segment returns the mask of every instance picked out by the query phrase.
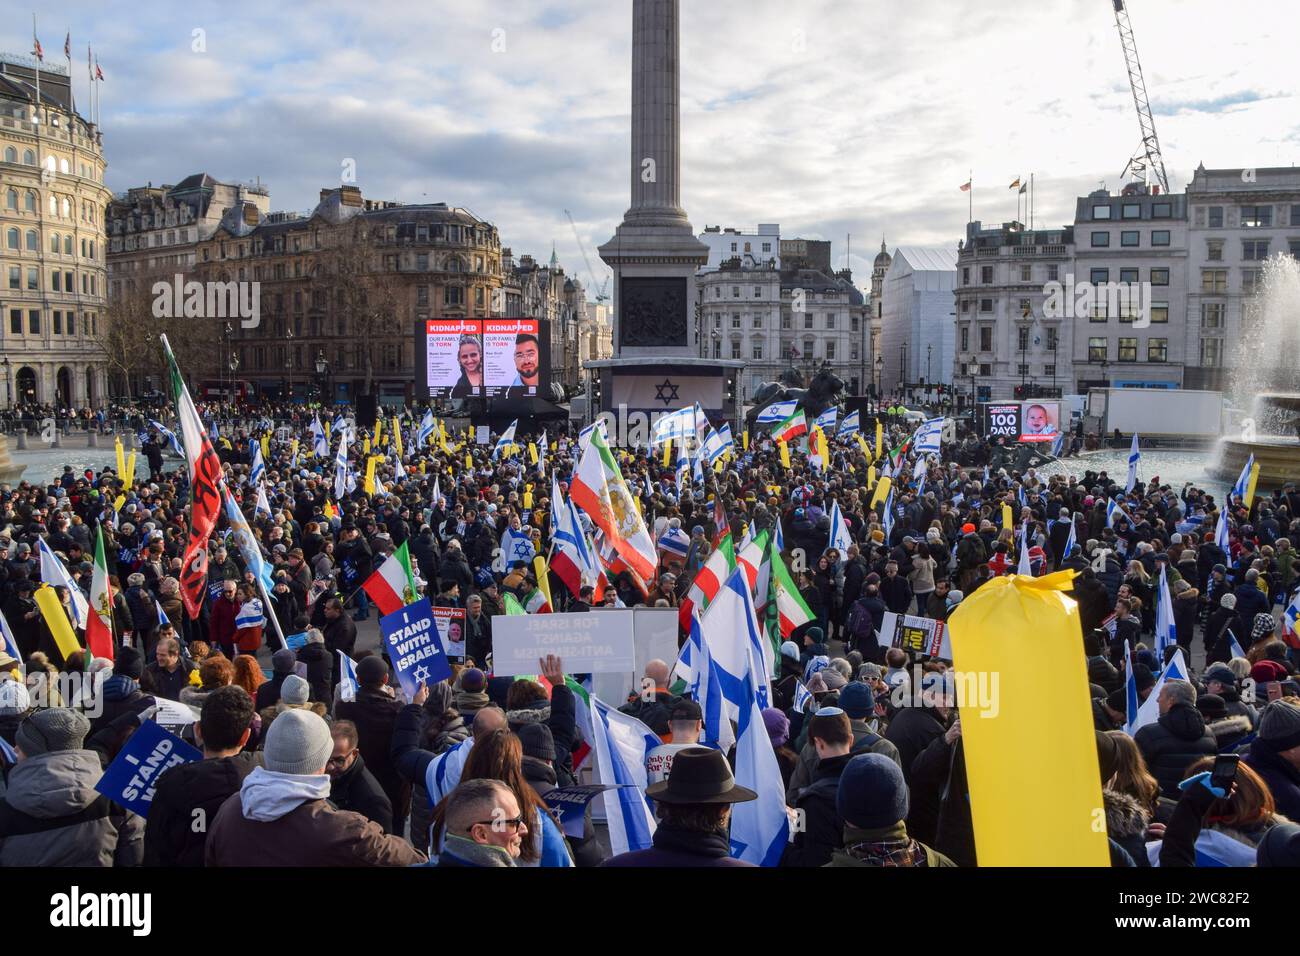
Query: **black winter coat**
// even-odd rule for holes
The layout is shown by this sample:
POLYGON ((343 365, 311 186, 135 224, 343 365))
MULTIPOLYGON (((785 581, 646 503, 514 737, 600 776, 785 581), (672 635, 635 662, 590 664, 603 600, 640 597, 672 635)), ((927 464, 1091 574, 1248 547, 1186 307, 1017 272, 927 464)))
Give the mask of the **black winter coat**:
POLYGON ((812 783, 800 791, 795 800, 795 808, 804 812, 803 828, 786 848, 779 865, 787 867, 821 867, 830 862, 834 850, 842 848, 844 823, 837 810, 836 799, 840 776, 853 754, 821 759, 814 771, 812 783))
POLYGON ((171 768, 159 778, 145 828, 143 865, 149 867, 203 867, 207 830, 223 803, 240 789, 243 780, 261 761, 260 753, 242 752, 232 757, 208 759, 171 768))
POLYGON ((1213 756, 1218 752, 1215 738, 1207 728, 1203 717, 1193 705, 1177 704, 1159 718, 1157 722, 1143 727, 1135 734, 1135 741, 1151 772, 1159 783, 1162 795, 1176 800, 1181 795, 1177 785, 1187 776, 1186 768, 1202 756, 1213 756))
POLYGON ((297 650, 297 660, 306 665, 311 701, 325 703, 328 707, 333 701, 333 689, 332 674, 334 658, 322 643, 308 643, 297 650))
POLYGON ((380 826, 387 835, 393 833, 393 817, 392 804, 379 783, 367 767, 363 756, 358 753, 351 767, 332 779, 329 799, 338 809, 357 812, 380 826))
POLYGON ((335 709, 335 719, 349 720, 356 724, 359 738, 358 749, 366 759, 369 770, 388 796, 395 819, 402 820, 407 816, 410 800, 410 785, 399 775, 391 756, 393 732, 399 711, 404 707, 403 702, 373 688, 362 687, 357 691, 356 701, 339 703, 335 709))
POLYGON ((901 769, 909 783, 912 765, 916 759, 935 738, 942 736, 946 728, 938 713, 930 707, 910 706, 900 708, 891 719, 884 735, 899 751, 901 769))

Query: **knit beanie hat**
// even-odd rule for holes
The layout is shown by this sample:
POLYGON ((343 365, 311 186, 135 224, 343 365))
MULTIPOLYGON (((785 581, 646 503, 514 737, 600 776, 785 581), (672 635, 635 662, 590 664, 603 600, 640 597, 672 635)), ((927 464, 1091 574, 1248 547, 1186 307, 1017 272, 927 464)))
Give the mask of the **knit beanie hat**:
POLYGON ((549 762, 556 760, 556 754, 552 732, 546 724, 534 723, 524 725, 520 728, 517 735, 521 742, 523 755, 549 762))
POLYGON ((790 725, 788 717, 779 709, 769 707, 761 711, 765 727, 773 747, 778 748, 788 742, 790 725))
POLYGON ((883 754, 867 753, 853 757, 846 765, 841 775, 836 798, 837 812, 847 825, 870 830, 886 828, 906 819, 909 807, 908 789, 900 768, 893 760, 883 754))
POLYGON ((293 673, 297 660, 295 652, 287 647, 276 651, 272 656, 272 662, 273 672, 279 674, 289 674, 293 673))
POLYGON ((133 680, 139 680, 143 672, 143 656, 137 648, 127 646, 117 648, 114 660, 114 674, 127 677, 133 680))
POLYGON ((1261 713, 1258 731, 1260 740, 1267 743, 1276 752, 1288 750, 1300 744, 1300 707, 1285 700, 1275 700, 1267 705, 1261 713))
POLYGON ((91 730, 89 720, 79 712, 66 708, 51 708, 34 712, 17 727, 15 744, 29 757, 49 752, 78 750, 82 748, 86 737, 91 730))
POLYGON ((0 684, 0 716, 16 716, 24 713, 31 708, 30 695, 26 685, 20 681, 9 679, 1 679, 0 684))
POLYGON ((484 672, 477 668, 468 668, 460 673, 460 689, 469 693, 480 693, 484 691, 486 684, 486 678, 484 672))
POLYGON ((840 693, 839 700, 839 705, 851 719, 864 719, 870 717, 874 709, 875 704, 874 695, 866 684, 858 682, 853 682, 844 686, 840 693))
POLYGON ((1300 865, 1300 826, 1293 823, 1278 823, 1267 831, 1257 847, 1257 867, 1274 867, 1279 866, 1292 867, 1300 865))
POLYGON ((828 667, 819 672, 823 679, 828 690, 835 691, 845 687, 847 683, 846 679, 837 669, 828 667))
POLYGON ((281 688, 281 702, 288 706, 305 706, 308 702, 310 691, 310 684, 300 676, 293 674, 286 678, 281 688))
POLYGON ((384 679, 390 672, 387 664, 382 657, 371 655, 361 660, 356 667, 356 672, 358 683, 363 686, 376 686, 382 684, 384 679))
POLYGON ((282 713, 271 722, 264 747, 264 763, 267 770, 286 774, 314 775, 320 773, 327 763, 333 750, 333 742, 329 728, 323 719, 314 712, 304 709, 292 709, 282 713))
POLYGON ((797 662, 800 658, 800 654, 798 646, 792 641, 786 641, 782 643, 780 650, 781 656, 791 658, 797 662))
POLYGON ((1249 675, 1257 684, 1285 680, 1287 675, 1285 667, 1275 661, 1269 660, 1261 660, 1252 667, 1249 675))
POLYGON ((879 664, 868 662, 861 665, 858 672, 858 680, 863 681, 870 679, 883 679, 883 671, 879 664))

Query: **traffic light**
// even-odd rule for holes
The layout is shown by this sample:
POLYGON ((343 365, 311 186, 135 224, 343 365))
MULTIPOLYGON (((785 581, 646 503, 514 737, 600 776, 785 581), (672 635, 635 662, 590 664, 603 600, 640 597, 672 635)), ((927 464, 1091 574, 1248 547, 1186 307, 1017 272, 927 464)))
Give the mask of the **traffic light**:
POLYGON ((1014 397, 1017 399, 1022 399, 1026 397, 1026 387, 1022 385, 1018 385, 1014 387, 1014 397))

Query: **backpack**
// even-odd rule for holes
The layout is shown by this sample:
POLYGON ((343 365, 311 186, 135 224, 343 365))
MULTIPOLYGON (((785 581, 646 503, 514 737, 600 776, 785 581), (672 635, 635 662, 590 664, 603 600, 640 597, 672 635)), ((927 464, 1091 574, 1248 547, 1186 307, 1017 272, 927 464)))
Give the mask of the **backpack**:
POLYGON ((857 643, 872 640, 874 633, 874 621, 870 611, 859 601, 855 601, 850 610, 847 625, 848 632, 852 640, 857 643))

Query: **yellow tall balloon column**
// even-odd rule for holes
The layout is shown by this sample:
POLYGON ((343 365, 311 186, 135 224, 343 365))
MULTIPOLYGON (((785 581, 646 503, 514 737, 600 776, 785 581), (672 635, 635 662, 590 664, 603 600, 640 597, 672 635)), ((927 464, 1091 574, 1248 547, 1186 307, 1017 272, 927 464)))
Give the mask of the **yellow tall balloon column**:
POLYGON ((1067 594, 1075 572, 1064 571, 1037 578, 1016 575, 992 579, 959 604, 948 621, 977 859, 979 866, 1110 866, 1097 751, 1077 604, 1067 594))

